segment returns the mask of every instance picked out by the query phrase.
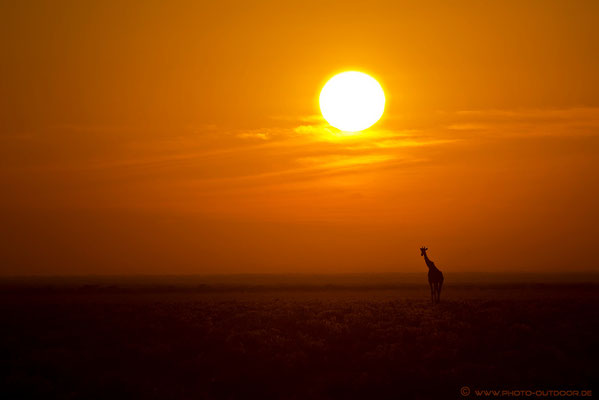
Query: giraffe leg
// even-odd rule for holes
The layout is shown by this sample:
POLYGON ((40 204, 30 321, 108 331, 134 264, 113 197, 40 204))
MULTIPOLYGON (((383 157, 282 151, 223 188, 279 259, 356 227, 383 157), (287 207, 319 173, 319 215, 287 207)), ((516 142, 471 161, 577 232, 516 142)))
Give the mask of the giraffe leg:
POLYGON ((438 302, 440 302, 440 297, 443 284, 442 280, 441 282, 438 283, 438 302))
POLYGON ((434 284, 431 282, 429 282, 429 284, 431 291, 431 301, 434 305, 435 302, 434 293, 435 292, 434 288, 434 284))

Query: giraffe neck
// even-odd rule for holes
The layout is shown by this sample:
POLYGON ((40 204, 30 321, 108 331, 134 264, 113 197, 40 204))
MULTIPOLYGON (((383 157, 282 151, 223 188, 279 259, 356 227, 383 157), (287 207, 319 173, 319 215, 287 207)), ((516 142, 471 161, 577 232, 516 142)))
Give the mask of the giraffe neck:
POLYGON ((425 262, 428 268, 431 269, 436 269, 435 265, 434 264, 428 257, 425 251, 424 256, 425 262))

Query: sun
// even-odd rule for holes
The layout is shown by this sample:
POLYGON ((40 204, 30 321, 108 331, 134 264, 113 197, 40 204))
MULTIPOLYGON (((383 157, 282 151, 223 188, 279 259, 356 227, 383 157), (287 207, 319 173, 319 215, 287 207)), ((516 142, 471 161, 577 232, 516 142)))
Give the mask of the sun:
POLYGON ((385 94, 380 84, 372 77, 364 73, 356 71, 347 71, 334 76, 325 84, 320 94, 319 101, 321 112, 326 121, 334 127, 346 132, 357 132, 369 128, 379 120, 383 114, 385 106, 385 94))

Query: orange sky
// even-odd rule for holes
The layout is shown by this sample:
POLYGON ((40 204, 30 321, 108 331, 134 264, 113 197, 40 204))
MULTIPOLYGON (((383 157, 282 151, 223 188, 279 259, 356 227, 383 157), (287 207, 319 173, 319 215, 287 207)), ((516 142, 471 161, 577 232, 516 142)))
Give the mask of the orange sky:
POLYGON ((420 1, 341 1, 172 1, 65 1, 1 2, 0 7, 0 80, 1 274, 117 274, 267 272, 426 272, 418 247, 428 245, 429 255, 446 274, 451 271, 599 271, 592 253, 599 236, 598 192, 599 188, 599 3, 595 1, 420 1), (320 88, 334 73, 356 69, 374 76, 384 88, 388 103, 382 121, 358 135, 340 138, 321 118, 317 101, 320 88))

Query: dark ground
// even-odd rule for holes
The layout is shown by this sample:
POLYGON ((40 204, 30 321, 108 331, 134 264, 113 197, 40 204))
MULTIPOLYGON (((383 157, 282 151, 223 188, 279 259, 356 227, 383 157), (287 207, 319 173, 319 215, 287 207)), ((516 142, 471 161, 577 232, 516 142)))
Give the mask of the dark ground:
MULTIPOLYGON (((176 279, 167 284, 156 279, 146 284, 72 281, 3 281, 0 294, 0 385, 3 398, 90 398, 265 399, 269 398, 460 399, 460 387, 491 389, 589 389, 599 370, 597 355, 599 285, 595 283, 491 284, 462 283, 444 286, 441 305, 431 306, 427 284, 401 283, 386 279, 317 284, 314 280, 293 284, 293 279, 278 283, 248 282, 238 281, 182 284, 176 279)), ((470 398, 484 398, 471 393, 470 398)))

